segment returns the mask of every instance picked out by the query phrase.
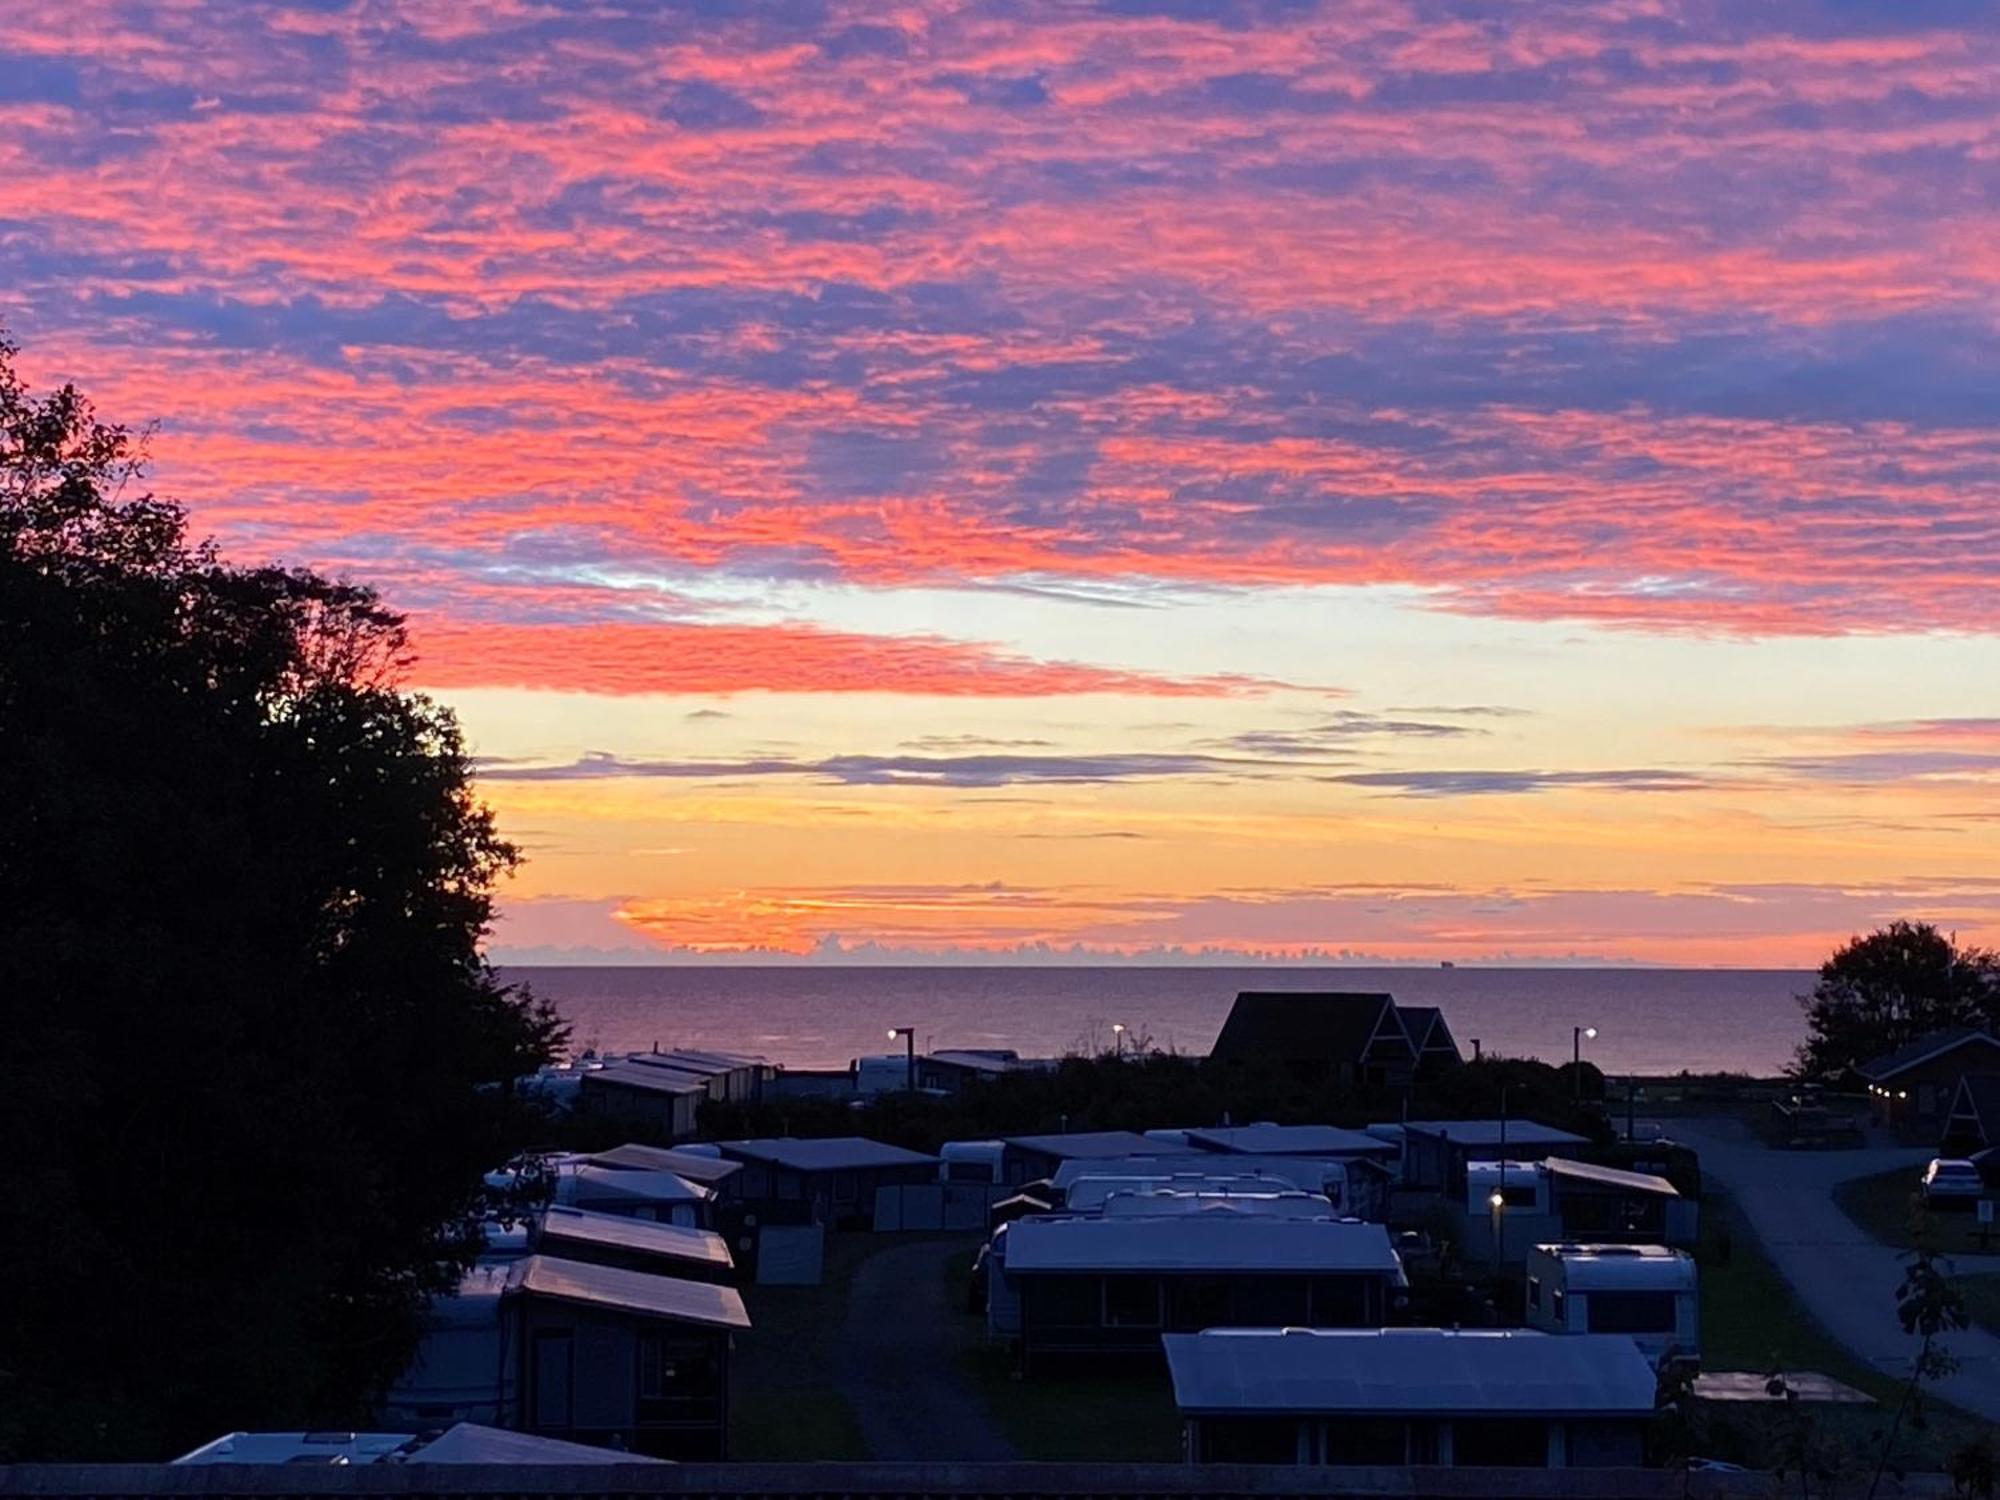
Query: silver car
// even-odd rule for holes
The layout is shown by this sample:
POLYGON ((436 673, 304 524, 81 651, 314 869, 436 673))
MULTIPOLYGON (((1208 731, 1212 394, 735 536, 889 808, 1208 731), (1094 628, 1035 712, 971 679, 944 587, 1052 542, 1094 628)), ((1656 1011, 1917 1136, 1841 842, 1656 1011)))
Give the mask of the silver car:
POLYGON ((1962 1202, 1978 1199, 1986 1190, 1978 1167, 1971 1161, 1962 1159, 1936 1158, 1929 1163, 1922 1177, 1922 1189, 1927 1200, 1962 1202))

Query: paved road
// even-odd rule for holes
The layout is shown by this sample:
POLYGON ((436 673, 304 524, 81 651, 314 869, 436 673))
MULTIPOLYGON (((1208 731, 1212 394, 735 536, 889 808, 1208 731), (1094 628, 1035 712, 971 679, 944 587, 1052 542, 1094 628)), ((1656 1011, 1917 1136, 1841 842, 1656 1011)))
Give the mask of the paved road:
MULTIPOLYGON (((1774 1263, 1816 1320, 1855 1355, 1895 1378, 1907 1378, 1919 1340, 1903 1334, 1894 1313, 1894 1294, 1904 1272, 1899 1251, 1881 1244, 1847 1217, 1833 1201, 1832 1190, 1840 1182, 1908 1165, 1913 1179, 1931 1152, 1920 1149, 1873 1146, 1850 1150, 1782 1151, 1767 1148, 1734 1120, 1675 1120, 1672 1133, 1698 1151, 1703 1172, 1728 1189, 1774 1263)), ((2000 1422, 2000 1337, 1975 1328, 1947 1337, 1946 1344, 1962 1363, 1958 1372, 1933 1388, 1943 1400, 2000 1422)))
POLYGON ((943 1461, 1008 1461, 1018 1454, 992 1424, 984 1401, 958 1372, 955 1325, 969 1316, 951 1300, 943 1263, 963 1247, 963 1241, 901 1241, 885 1236, 884 1246, 861 1263, 852 1279, 841 1345, 835 1360, 836 1377, 853 1411, 871 1457, 881 1460, 943 1461))

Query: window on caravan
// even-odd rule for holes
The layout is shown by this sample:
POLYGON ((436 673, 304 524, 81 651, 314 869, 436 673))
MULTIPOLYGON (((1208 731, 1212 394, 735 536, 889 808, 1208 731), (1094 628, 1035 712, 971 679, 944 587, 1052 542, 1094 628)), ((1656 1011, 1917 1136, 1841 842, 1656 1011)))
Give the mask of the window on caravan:
POLYGON ((1587 1318, 1590 1332, 1633 1334, 1673 1333, 1676 1326, 1675 1294, 1669 1291, 1621 1291, 1617 1292, 1592 1292, 1587 1299, 1587 1318))

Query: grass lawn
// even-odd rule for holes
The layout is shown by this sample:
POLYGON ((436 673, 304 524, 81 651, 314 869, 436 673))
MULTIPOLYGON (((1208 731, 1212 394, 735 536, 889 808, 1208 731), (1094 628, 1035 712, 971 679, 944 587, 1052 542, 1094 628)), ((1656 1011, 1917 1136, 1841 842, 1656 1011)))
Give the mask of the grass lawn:
MULTIPOLYGON (((1816 1440, 1826 1461, 1841 1469, 1874 1462, 1902 1394, 1900 1383, 1853 1357, 1815 1324, 1770 1261, 1729 1196, 1710 1190, 1704 1198, 1700 1285, 1703 1367, 1710 1370, 1811 1371, 1831 1376, 1876 1398, 1875 1408, 1830 1411, 1816 1418, 1816 1440)), ((1929 1399, 1923 1427, 1913 1427, 1907 1420, 1896 1444, 1896 1468, 1937 1472, 1952 1454, 1982 1436, 1987 1424, 1929 1399)), ((1757 1435, 1764 1449, 1711 1454, 1765 1468, 1779 1462, 1774 1445, 1782 1439, 1769 1428, 1757 1435)), ((1986 1290, 1993 1315, 2000 1316, 2000 1276, 1986 1290)), ((1885 1297, 1881 1314, 1893 1320, 1894 1309, 1885 1297)))
POLYGON ((2000 1272, 1984 1272, 1956 1278, 1956 1284, 1965 1302, 1966 1309, 1975 1325, 2000 1336, 2000 1272))
MULTIPOLYGON (((1900 1168, 1840 1184, 1835 1190, 1835 1201, 1848 1217, 1879 1241, 1902 1249, 1912 1244, 1911 1227, 1912 1197, 1918 1189, 1919 1173, 1916 1168, 1900 1168)), ((1951 1255, 1981 1253, 1975 1216, 1967 1211, 1944 1211, 1927 1215, 1937 1249, 1951 1255)), ((2000 1254, 2000 1232, 1992 1235, 1987 1253, 2000 1254)))
POLYGON ((849 1283, 860 1260, 875 1246, 874 1237, 863 1232, 828 1235, 823 1280, 818 1286, 748 1286, 743 1291, 753 1328, 737 1336, 731 1369, 731 1457, 747 1461, 859 1460, 868 1457, 850 1405, 836 1390, 832 1361, 845 1314, 849 1283))
MULTIPOLYGON (((985 1400, 994 1423, 1025 1460, 1178 1463, 1181 1458, 1181 1424, 1163 1361, 1129 1369, 1082 1366, 1075 1374, 1041 1374, 1031 1381, 1018 1379, 1010 1355, 985 1343, 983 1317, 965 1313, 959 1322, 958 1367, 968 1384, 985 1400)), ((963 1287, 973 1252, 951 1258, 945 1270, 953 1290, 963 1287)))

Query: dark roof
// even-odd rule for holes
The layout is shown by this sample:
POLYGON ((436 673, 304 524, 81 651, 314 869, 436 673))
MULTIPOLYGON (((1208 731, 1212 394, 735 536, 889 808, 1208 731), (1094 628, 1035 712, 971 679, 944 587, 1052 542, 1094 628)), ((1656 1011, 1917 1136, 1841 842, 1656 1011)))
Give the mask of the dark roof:
POLYGON ((1156 1155, 1164 1149, 1160 1143, 1130 1131, 1105 1130, 1033 1135, 1018 1135, 1004 1138, 1004 1144, 1022 1151, 1054 1157, 1060 1160, 1156 1155))
POLYGON ((1462 1055, 1454 1037, 1439 1008, 1431 1006, 1399 1006, 1397 1008, 1412 1045, 1420 1055, 1448 1055, 1454 1060, 1462 1060, 1462 1055))
POLYGON ((1377 1048, 1377 1060, 1388 1060, 1383 1051, 1406 1061, 1415 1055, 1392 997, 1385 993, 1314 992, 1252 992, 1239 993, 1210 1055, 1219 1060, 1269 1059, 1316 1066, 1358 1065, 1368 1058, 1372 1042, 1377 1048))
POLYGON ((1899 1049, 1856 1066, 1856 1072, 1871 1082, 1884 1082, 1916 1066, 1970 1044, 2000 1051, 2000 1041, 1980 1028, 1960 1027, 1926 1033, 1899 1049))
POLYGON ((860 1137, 804 1138, 786 1137, 719 1142, 720 1149, 741 1160, 763 1162, 805 1173, 926 1165, 934 1167, 938 1158, 860 1137))

